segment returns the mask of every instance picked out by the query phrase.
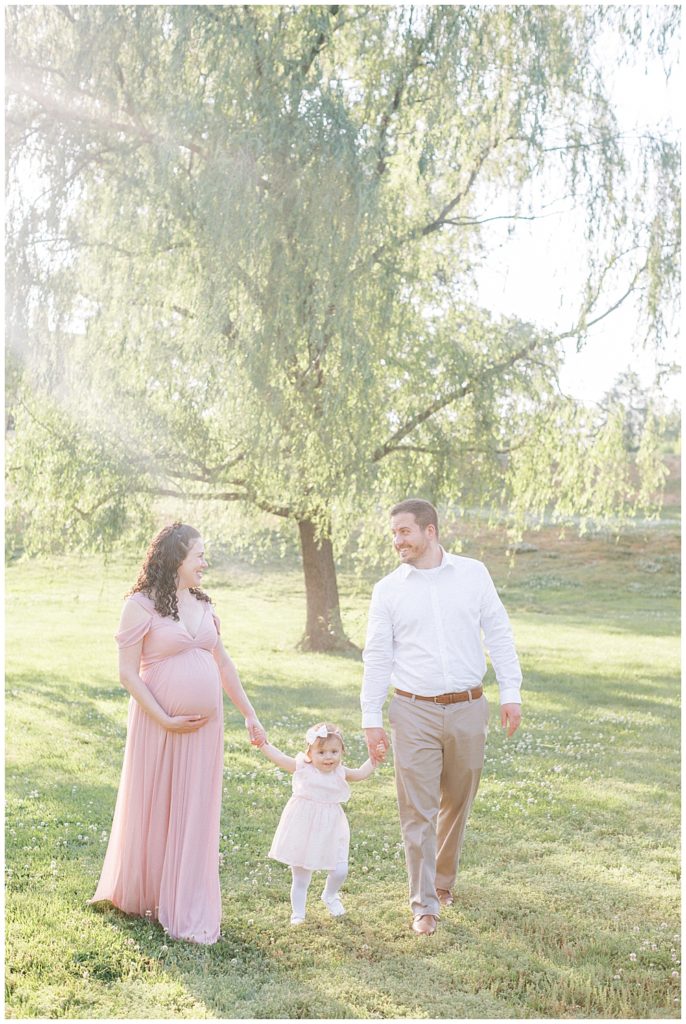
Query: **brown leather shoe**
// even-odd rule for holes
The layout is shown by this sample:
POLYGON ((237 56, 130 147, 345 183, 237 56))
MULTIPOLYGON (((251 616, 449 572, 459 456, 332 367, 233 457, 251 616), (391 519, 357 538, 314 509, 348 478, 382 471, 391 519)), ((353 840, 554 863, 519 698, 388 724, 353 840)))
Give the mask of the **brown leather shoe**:
POLYGON ((447 907, 452 906, 454 902, 453 894, 450 890, 437 888, 436 892, 440 903, 442 906, 447 907))
POLYGON ((438 918, 435 915, 419 915, 415 916, 412 925, 412 929, 416 934, 423 935, 433 935, 436 930, 438 918))

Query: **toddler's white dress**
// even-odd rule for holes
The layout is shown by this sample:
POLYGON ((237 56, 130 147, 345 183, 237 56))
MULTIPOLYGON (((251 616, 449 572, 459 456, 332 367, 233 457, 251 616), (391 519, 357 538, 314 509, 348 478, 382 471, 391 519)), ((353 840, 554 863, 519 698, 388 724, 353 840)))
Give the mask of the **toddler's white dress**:
POLYGON ((345 778, 345 769, 341 764, 333 772, 322 772, 305 759, 305 754, 301 752, 296 755, 296 769, 292 777, 293 793, 283 811, 268 856, 286 864, 312 870, 332 870, 342 862, 347 862, 350 836, 348 821, 341 805, 350 798, 350 788, 345 778))

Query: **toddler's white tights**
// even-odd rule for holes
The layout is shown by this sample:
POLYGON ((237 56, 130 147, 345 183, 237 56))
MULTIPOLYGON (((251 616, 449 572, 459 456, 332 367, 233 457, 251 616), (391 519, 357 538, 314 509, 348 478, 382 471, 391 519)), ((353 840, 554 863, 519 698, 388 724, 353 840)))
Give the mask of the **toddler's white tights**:
MULTIPOLYGON (((291 906, 294 917, 304 918, 307 894, 313 871, 301 867, 292 866, 291 906)), ((326 884, 323 895, 327 901, 334 900, 347 876, 348 870, 348 863, 344 861, 338 864, 335 869, 328 872, 326 884)))

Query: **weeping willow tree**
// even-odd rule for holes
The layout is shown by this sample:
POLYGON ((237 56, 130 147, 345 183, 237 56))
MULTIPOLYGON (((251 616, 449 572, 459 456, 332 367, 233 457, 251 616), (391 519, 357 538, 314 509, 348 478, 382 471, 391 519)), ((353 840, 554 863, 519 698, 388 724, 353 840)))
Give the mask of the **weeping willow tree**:
MULTIPOLYGON (((60 5, 7 8, 10 405, 12 422, 11 491, 21 510, 29 551, 54 543, 107 547, 161 495, 236 503, 291 520, 300 535, 307 598, 304 646, 320 651, 346 647, 337 594, 334 550, 370 504, 419 492, 436 500, 507 504, 520 518, 531 508, 592 515, 620 509, 636 499, 614 441, 622 429, 614 413, 599 425, 560 397, 556 381, 565 337, 578 339, 631 295, 655 338, 662 333, 678 267, 678 158, 674 144, 656 134, 640 140, 640 159, 629 159, 593 53, 599 32, 614 40, 618 52, 644 46, 649 60, 668 53, 679 12, 600 7, 366 6, 231 7, 146 5, 134 7, 60 5), (588 242, 587 272, 573 322, 563 334, 512 318, 496 318, 479 304, 473 270, 487 257, 483 205, 488 195, 518 196, 549 167, 576 201, 588 242)), ((645 495, 654 488, 655 425, 648 416, 640 458, 645 495)), ((510 216, 530 215, 519 201, 510 216)))

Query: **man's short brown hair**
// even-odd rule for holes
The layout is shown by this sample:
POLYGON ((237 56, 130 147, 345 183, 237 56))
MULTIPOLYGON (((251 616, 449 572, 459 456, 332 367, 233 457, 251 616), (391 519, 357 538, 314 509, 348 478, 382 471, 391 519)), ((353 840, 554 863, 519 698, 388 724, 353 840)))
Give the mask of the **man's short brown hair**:
POLYGON ((408 513, 413 515, 416 521, 423 531, 431 524, 434 526, 437 538, 439 533, 437 512, 435 507, 428 501, 421 499, 408 498, 398 503, 391 508, 390 513, 391 517, 403 513, 408 513))

